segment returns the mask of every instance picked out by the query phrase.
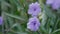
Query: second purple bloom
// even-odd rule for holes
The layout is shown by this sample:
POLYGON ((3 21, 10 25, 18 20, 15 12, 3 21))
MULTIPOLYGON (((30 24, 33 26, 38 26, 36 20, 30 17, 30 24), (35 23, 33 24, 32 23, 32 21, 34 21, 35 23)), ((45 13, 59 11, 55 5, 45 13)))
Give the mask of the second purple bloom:
POLYGON ((31 30, 32 31, 37 31, 39 29, 40 23, 37 17, 33 17, 31 18, 30 18, 28 23, 27 24, 27 28, 31 30))

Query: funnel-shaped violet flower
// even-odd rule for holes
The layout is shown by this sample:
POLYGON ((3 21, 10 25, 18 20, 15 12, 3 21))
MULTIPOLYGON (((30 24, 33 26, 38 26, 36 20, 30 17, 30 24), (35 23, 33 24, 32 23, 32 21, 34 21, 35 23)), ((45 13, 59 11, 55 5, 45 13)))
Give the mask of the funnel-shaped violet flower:
POLYGON ((34 2, 36 3, 33 3, 29 5, 28 14, 32 15, 33 16, 37 16, 41 11, 40 4, 38 2, 34 2))
POLYGON ((27 24, 27 28, 31 30, 32 31, 37 31, 39 29, 40 23, 37 17, 33 17, 31 18, 30 18, 28 23, 27 24))
POLYGON ((60 0, 47 0, 46 3, 46 4, 50 4, 51 5, 53 9, 59 9, 60 7, 60 0))
POLYGON ((47 4, 51 4, 55 1, 53 0, 47 0, 46 3, 47 4))
POLYGON ((3 21, 3 19, 0 15, 0 25, 2 25, 3 21))

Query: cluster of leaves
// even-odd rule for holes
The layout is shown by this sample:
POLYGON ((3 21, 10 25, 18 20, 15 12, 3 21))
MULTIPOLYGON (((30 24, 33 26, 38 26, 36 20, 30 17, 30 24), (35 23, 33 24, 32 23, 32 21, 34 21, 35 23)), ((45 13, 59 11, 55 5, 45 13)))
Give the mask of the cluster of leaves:
POLYGON ((43 0, 39 0, 42 10, 42 15, 41 28, 40 28, 44 33, 42 34, 60 34, 60 25, 59 27, 60 23, 60 9, 56 10, 54 10, 49 6, 44 3, 47 2, 43 0))
POLYGON ((52 10, 52 8, 45 4, 45 1, 47 0, 0 0, 1 6, 0 4, 1 7, 2 15, 4 19, 4 23, 3 23, 2 27, 0 26, 1 31, 0 34, 58 34, 60 33, 60 10, 52 10), (29 4, 34 2, 38 1, 40 4, 42 11, 41 10, 41 15, 39 15, 39 18, 41 22, 41 25, 39 31, 35 32, 27 30, 27 23, 30 16, 30 15, 27 14, 29 4), (1 32, 2 32, 3 33, 1 33, 1 32))

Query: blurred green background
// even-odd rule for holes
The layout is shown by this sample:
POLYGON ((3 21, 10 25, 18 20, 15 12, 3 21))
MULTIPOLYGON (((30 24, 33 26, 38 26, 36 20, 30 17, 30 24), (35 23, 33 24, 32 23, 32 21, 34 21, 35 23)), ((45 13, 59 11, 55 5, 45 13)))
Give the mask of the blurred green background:
POLYGON ((0 15, 3 17, 4 21, 2 25, 0 25, 0 34, 60 34, 60 9, 58 10, 52 10, 50 6, 48 6, 45 4, 46 0, 0 0, 0 15), (42 10, 39 16, 39 21, 40 19, 41 25, 39 31, 35 32, 31 31, 27 29, 27 24, 29 17, 31 17, 27 12, 29 7, 29 3, 30 4, 35 2, 39 2, 42 10))

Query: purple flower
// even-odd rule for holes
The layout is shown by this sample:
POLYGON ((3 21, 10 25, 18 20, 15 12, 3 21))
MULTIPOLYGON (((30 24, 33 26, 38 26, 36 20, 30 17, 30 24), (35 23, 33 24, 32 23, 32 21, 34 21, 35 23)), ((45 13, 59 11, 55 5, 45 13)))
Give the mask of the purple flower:
POLYGON ((2 17, 0 15, 0 25, 2 25, 3 21, 2 17))
POLYGON ((51 4, 52 8, 55 9, 59 9, 60 7, 60 0, 47 0, 46 2, 47 4, 51 4))
POLYGON ((37 31, 39 29, 40 23, 37 17, 33 17, 31 18, 30 18, 28 23, 27 24, 27 28, 31 30, 32 31, 37 31))
POLYGON ((37 16, 41 11, 40 4, 38 2, 34 2, 36 3, 33 3, 29 5, 28 14, 31 14, 33 16, 37 16))
POLYGON ((47 0, 46 3, 47 4, 52 4, 54 0, 47 0))

